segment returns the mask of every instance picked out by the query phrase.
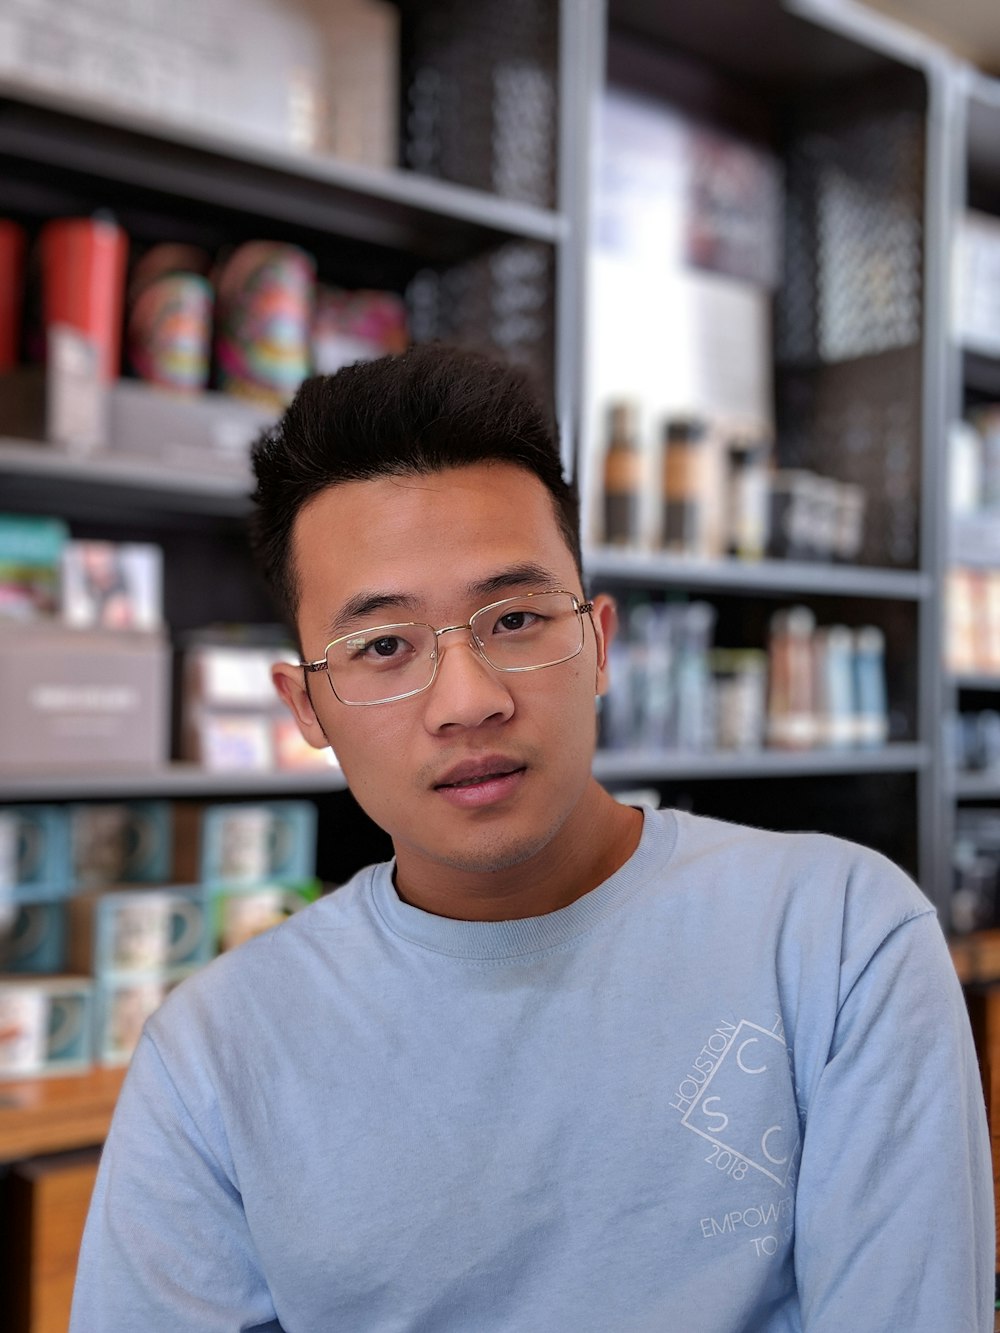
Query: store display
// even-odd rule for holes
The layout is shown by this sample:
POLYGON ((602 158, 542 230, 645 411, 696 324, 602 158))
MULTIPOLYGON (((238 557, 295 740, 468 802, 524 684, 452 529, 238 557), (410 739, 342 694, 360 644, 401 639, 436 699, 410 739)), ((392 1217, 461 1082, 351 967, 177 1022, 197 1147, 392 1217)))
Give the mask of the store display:
POLYGON ((129 285, 126 340, 130 365, 141 379, 163 388, 190 393, 204 390, 208 384, 211 356, 214 292, 208 277, 210 257, 195 247, 175 244, 163 244, 152 247, 136 264, 129 285))
POLYGON ((69 536, 68 525, 56 518, 0 513, 0 619, 23 621, 53 615, 57 607, 62 553, 69 536))
POLYGON ((884 634, 876 627, 816 626, 814 613, 802 605, 783 609, 772 615, 767 648, 714 648, 715 608, 703 601, 657 603, 646 597, 631 596, 621 609, 621 631, 611 648, 611 688, 601 708, 601 744, 607 748, 705 753, 728 750, 854 748, 884 744, 888 737, 888 707, 885 681, 884 634))
POLYGON ((215 892, 211 898, 216 942, 219 951, 228 951, 281 923, 318 897, 318 883, 296 884, 261 884, 239 888, 231 887, 215 892))
POLYGON ((171 804, 164 800, 135 800, 137 801, 72 803, 66 808, 69 826, 71 869, 71 879, 73 886, 87 888, 126 883, 158 884, 169 880, 173 875, 172 855, 173 841, 171 804))
POLYGON ((27 898, 57 898, 65 895, 71 880, 68 834, 68 817, 64 806, 51 804, 0 805, 0 901, 27 898))
POLYGON ((641 528, 642 460, 636 436, 635 410, 631 403, 615 402, 608 408, 608 429, 605 450, 602 494, 603 500, 603 541, 613 546, 634 546, 640 543, 641 528))
POLYGON ((181 756, 213 772, 274 770, 280 763, 283 768, 326 767, 337 764, 331 750, 317 750, 300 743, 291 743, 287 733, 287 713, 275 694, 271 678, 271 666, 291 650, 279 643, 261 646, 237 627, 213 640, 212 630, 192 637, 183 647, 181 714, 181 756))
POLYGON ((40 978, 0 978, 0 1079, 71 1073, 86 1068, 91 1060, 92 983, 88 979, 72 976, 40 978))
POLYGON ((276 801, 205 806, 202 810, 198 878, 206 884, 245 885, 275 880, 301 880, 315 872, 316 808, 309 801, 276 801))
POLYGON ((119 766, 150 769, 167 761, 169 702, 168 646, 158 634, 73 630, 55 622, 37 621, 15 624, 0 622, 0 773, 31 773, 41 768, 86 771, 119 766))
POLYGON ((106 384, 119 375, 125 276, 128 252, 128 238, 122 228, 108 217, 98 215, 90 218, 61 218, 45 223, 40 239, 44 325, 47 331, 68 329, 95 352, 99 379, 106 384))
POLYGON ((0 218, 0 374, 7 372, 17 364, 21 325, 21 310, 25 279, 27 240, 25 229, 9 219, 0 218))
POLYGON ((409 343, 405 303, 392 292, 370 291, 350 291, 321 284, 317 288, 311 335, 312 369, 316 374, 332 374, 344 366, 355 362, 403 352, 409 343))
POLYGON ((60 972, 67 964, 67 909, 64 901, 31 898, 23 896, 6 910, 0 911, 0 973, 23 974, 47 974, 60 972))
POLYGON ((708 503, 706 424, 701 420, 672 417, 664 425, 662 468, 663 512, 662 545, 668 552, 691 555, 710 555, 706 508, 708 503))
POLYGON ((959 221, 955 239, 954 278, 952 315, 953 334, 958 343, 992 354, 1000 354, 1000 220, 991 214, 969 209, 959 221))
POLYGON ((75 628, 151 631, 162 626, 162 552, 159 547, 146 543, 119 543, 104 541, 70 541, 63 547, 61 566, 61 615, 66 624, 75 628))
POLYGON ((69 902, 71 929, 69 954, 73 968, 99 976, 128 973, 158 972, 178 968, 190 968, 208 960, 211 950, 206 906, 202 889, 169 887, 87 893, 75 896, 69 902))
POLYGON ((100 1066, 111 1067, 127 1065, 138 1042, 146 1020, 159 1006, 170 992, 190 971, 173 971, 169 973, 146 973, 123 977, 111 976, 98 978, 95 984, 95 1022, 94 1059, 100 1066))
POLYGON ((218 311, 216 343, 219 385, 224 391, 279 409, 287 403, 310 370, 310 339, 315 260, 300 247, 276 242, 258 241, 243 243, 223 261, 216 280, 218 311))

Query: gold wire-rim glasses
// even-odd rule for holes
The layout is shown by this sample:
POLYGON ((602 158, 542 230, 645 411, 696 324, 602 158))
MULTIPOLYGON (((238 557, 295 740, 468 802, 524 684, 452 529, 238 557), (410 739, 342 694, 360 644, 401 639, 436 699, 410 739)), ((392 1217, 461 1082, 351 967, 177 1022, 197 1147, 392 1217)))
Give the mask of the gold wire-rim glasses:
POLYGON ((363 707, 395 702, 423 693, 432 686, 437 676, 440 660, 437 644, 443 634, 468 630, 472 647, 491 669, 507 673, 525 673, 559 665, 574 658, 582 651, 585 640, 582 624, 583 615, 590 617, 592 623, 593 601, 581 602, 575 594, 566 589, 558 588, 501 599, 477 609, 467 622, 438 628, 424 622, 398 622, 349 632, 334 639, 326 646, 323 657, 314 661, 298 663, 306 673, 326 672, 333 695, 346 706, 363 707), (432 668, 429 679, 417 688, 375 700, 353 700, 344 698, 337 690, 329 660, 330 650, 362 634, 372 641, 382 637, 391 637, 391 632, 408 629, 430 630, 434 637, 434 649, 431 656, 432 668), (479 618, 502 607, 520 605, 537 597, 549 597, 558 595, 568 597, 581 628, 580 639, 573 651, 546 662, 521 666, 499 665, 491 660, 474 624, 479 618))

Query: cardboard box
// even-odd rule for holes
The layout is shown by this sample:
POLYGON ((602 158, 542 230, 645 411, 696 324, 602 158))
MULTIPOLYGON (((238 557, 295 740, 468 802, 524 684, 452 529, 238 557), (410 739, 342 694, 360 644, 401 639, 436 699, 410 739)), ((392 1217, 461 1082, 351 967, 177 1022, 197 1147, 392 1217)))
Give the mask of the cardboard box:
POLYGON ((168 759, 169 674, 168 644, 157 634, 71 630, 55 622, 0 624, 0 772, 104 767, 156 767, 168 759))

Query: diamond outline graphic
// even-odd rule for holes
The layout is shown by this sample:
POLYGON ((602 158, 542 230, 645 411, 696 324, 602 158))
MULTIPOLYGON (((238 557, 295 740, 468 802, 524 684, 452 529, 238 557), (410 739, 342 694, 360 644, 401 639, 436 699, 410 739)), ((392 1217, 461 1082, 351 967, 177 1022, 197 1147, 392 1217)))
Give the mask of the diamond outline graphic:
POLYGON ((776 1042, 783 1052, 787 1052, 787 1043, 774 1032, 748 1020, 739 1021, 726 1047, 706 1079, 699 1092, 679 1121, 689 1130, 711 1143, 732 1154, 782 1187, 786 1186, 795 1164, 800 1145, 797 1135, 795 1148, 789 1155, 784 1177, 755 1161, 744 1152, 733 1147, 717 1135, 708 1132, 690 1123, 689 1118, 705 1099, 705 1095, 717 1073, 737 1047, 737 1041, 744 1028, 767 1037, 776 1042))

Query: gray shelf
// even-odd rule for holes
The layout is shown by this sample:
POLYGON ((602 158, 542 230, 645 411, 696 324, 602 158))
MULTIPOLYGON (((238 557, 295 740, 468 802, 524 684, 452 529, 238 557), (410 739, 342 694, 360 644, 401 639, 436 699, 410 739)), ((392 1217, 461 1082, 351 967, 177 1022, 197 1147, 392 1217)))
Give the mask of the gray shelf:
POLYGON ((598 751, 594 766, 595 776, 602 782, 652 779, 675 780, 846 775, 880 772, 916 772, 927 768, 931 761, 930 747, 921 744, 895 743, 877 749, 790 751, 762 750, 749 752, 679 753, 648 751, 598 751))
POLYGON ((569 223, 561 214, 399 169, 375 169, 308 152, 298 152, 110 106, 88 98, 45 91, 10 76, 0 77, 0 153, 26 162, 310 228, 434 260, 455 259, 512 238, 556 243, 568 237, 569 223))
POLYGON ((1000 770, 987 770, 980 772, 957 772, 950 775, 951 792, 956 800, 1000 799, 1000 770))
POLYGON ((919 571, 866 568, 771 560, 758 561, 689 559, 658 554, 593 548, 584 553, 584 567, 590 579, 678 589, 742 593, 813 594, 921 601, 933 592, 933 578, 919 571))
POLYGON ((950 677, 949 683, 957 690, 974 691, 1000 691, 1000 675, 990 675, 971 673, 960 673, 950 677))
POLYGON ((178 468, 155 458, 106 452, 81 457, 49 444, 0 437, 0 474, 6 503, 29 498, 50 507, 57 498, 61 504, 70 489, 76 501, 114 492, 119 502, 140 499, 161 509, 237 517, 249 512, 250 470, 206 471, 178 468))
POLYGON ((164 797, 213 799, 222 796, 277 796, 295 793, 319 793, 346 789, 346 782, 339 768, 277 771, 211 772, 193 764, 177 763, 151 769, 132 769, 42 770, 32 773, 0 773, 0 802, 46 800, 82 800, 108 798, 164 797))
POLYGON ((968 66, 963 71, 967 101, 967 141, 968 163, 971 174, 979 180, 1000 183, 1000 81, 968 66))

